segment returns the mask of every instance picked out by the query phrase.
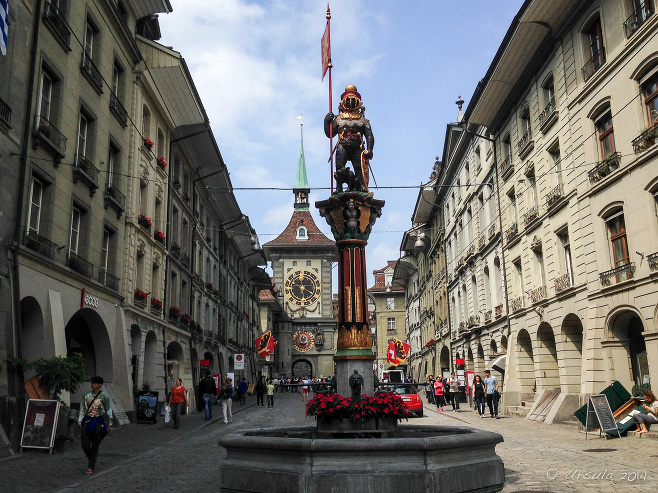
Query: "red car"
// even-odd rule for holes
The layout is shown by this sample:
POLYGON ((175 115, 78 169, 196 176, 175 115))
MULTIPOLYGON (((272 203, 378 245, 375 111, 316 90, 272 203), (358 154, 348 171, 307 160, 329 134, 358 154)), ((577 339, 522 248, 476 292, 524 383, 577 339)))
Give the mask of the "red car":
POLYGON ((380 392, 393 392, 401 397, 408 411, 412 412, 418 417, 423 417, 423 403, 415 385, 393 385, 380 388, 380 392))

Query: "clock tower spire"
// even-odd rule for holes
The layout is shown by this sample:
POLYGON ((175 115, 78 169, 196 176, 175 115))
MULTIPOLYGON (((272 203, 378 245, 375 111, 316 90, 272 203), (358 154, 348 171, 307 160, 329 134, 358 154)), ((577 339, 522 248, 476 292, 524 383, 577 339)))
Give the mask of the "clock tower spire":
POLYGON ((309 210, 309 201, 308 201, 310 189, 307 177, 304 152, 303 139, 303 116, 301 115, 296 118, 300 119, 300 148, 296 178, 294 188, 293 186, 293 191, 295 198, 295 205, 294 203, 295 210, 301 209, 302 210, 309 210))

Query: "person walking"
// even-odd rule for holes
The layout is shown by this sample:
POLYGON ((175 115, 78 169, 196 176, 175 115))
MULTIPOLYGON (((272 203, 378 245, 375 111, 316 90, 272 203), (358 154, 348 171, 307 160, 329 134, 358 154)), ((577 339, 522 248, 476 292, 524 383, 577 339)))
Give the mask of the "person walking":
POLYGON ((485 386, 479 374, 474 377, 472 395, 473 399, 476 404, 478 411, 479 415, 481 418, 485 417, 485 407, 486 397, 485 386))
POLYGON ((223 416, 223 422, 226 424, 232 422, 232 406, 234 395, 232 382, 232 378, 226 378, 221 393, 221 400, 223 416))
POLYGON ((260 377, 258 381, 255 386, 255 390, 257 399, 257 407, 264 406, 263 400, 263 396, 266 389, 265 390, 265 385, 263 381, 263 377, 260 377))
POLYGON ((456 377, 454 372, 452 372, 448 381, 448 386, 450 390, 450 394, 452 399, 453 412, 460 412, 459 393, 459 381, 456 377))
POLYGON ((306 376, 301 380, 302 386, 302 391, 300 396, 300 400, 307 401, 309 393, 309 381, 306 376))
POLYGON ((240 397, 240 403, 244 406, 246 402, 246 398, 248 390, 248 384, 245 377, 243 377, 241 381, 238 385, 238 389, 240 397))
POLYGON ((208 420, 212 419, 212 408, 214 399, 216 398, 217 390, 214 378, 211 376, 210 371, 205 371, 205 377, 201 381, 199 385, 199 391, 202 395, 204 403, 205 413, 205 419, 208 420))
POLYGON ((444 386, 443 381, 441 377, 437 377, 434 383, 434 388, 435 400, 437 407, 437 411, 443 411, 444 399, 444 386))
POLYGON ((81 428, 81 445, 84 452, 88 459, 88 467, 86 471, 88 475, 92 474, 96 464, 99 450, 100 444, 106 433, 112 432, 113 428, 111 424, 113 417, 110 398, 108 394, 101 390, 104 380, 99 376, 95 376, 90 379, 91 391, 85 395, 80 404, 78 422, 81 428), (105 424, 105 414, 108 418, 108 425, 105 424))
POLYGON ((182 379, 177 377, 171 391, 168 404, 170 406, 174 422, 174 428, 178 430, 180 423, 180 418, 182 414, 183 405, 189 406, 186 389, 182 384, 182 379))
POLYGON ((267 407, 269 408, 274 407, 273 399, 274 395, 274 391, 275 387, 272 381, 273 380, 269 380, 266 388, 267 392, 267 407))
POLYGON ((486 369, 485 372, 485 376, 484 383, 486 387, 486 399, 488 407, 490 412, 491 418, 499 419, 498 412, 498 380, 496 377, 492 376, 490 370, 486 369))

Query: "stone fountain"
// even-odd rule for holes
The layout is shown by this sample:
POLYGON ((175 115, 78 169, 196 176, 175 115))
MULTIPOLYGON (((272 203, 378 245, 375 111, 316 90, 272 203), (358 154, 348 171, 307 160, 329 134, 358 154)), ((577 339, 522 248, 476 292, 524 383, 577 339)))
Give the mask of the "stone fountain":
MULTIPOLYGON (((245 492, 312 493, 329 492, 352 493, 372 492, 385 493, 500 491, 504 484, 504 466, 494 447, 504 439, 499 434, 467 427, 398 425, 397 419, 353 421, 346 418, 332 420, 318 419, 317 426, 241 430, 223 437, 219 443, 226 453, 221 463, 221 492, 245 492)), ((331 228, 339 251, 338 269, 339 307, 337 349, 334 357, 337 394, 343 396, 373 395, 375 390, 371 336, 367 313, 367 283, 365 249, 371 231, 384 206, 384 201, 375 199, 367 187, 374 141, 368 120, 364 118, 361 97, 354 86, 348 86, 342 96, 339 115, 328 114, 325 118, 325 133, 340 136, 336 149, 336 192, 327 200, 316 202, 316 206, 331 228), (347 159, 351 161, 354 172, 345 166, 347 159), (366 139, 367 148, 363 149, 362 136, 366 139)))

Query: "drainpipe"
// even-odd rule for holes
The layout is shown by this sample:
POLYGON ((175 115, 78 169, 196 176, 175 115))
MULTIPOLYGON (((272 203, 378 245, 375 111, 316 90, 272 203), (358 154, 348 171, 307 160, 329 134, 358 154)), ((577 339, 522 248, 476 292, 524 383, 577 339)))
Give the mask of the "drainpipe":
MULTIPOLYGON (((23 134, 20 153, 20 176, 17 197, 17 209, 14 230, 14 237, 10 250, 12 254, 11 260, 13 269, 13 278, 10 274, 11 287, 13 296, 13 336, 11 344, 7 344, 8 352, 14 359, 22 356, 22 323, 20 313, 20 292, 19 269, 17 254, 21 240, 24 192, 26 180, 28 144, 32 119, 31 110, 34 98, 34 88, 36 76, 37 48, 41 23, 42 0, 37 0, 34 12, 32 41, 30 51, 30 61, 28 89, 25 106, 23 134)), ((23 398, 24 378, 22 370, 9 369, 8 382, 8 397, 13 396, 14 402, 13 409, 8 410, 12 421, 10 428, 10 441, 13 449, 17 450, 20 446, 22 413, 24 407, 23 398)))

